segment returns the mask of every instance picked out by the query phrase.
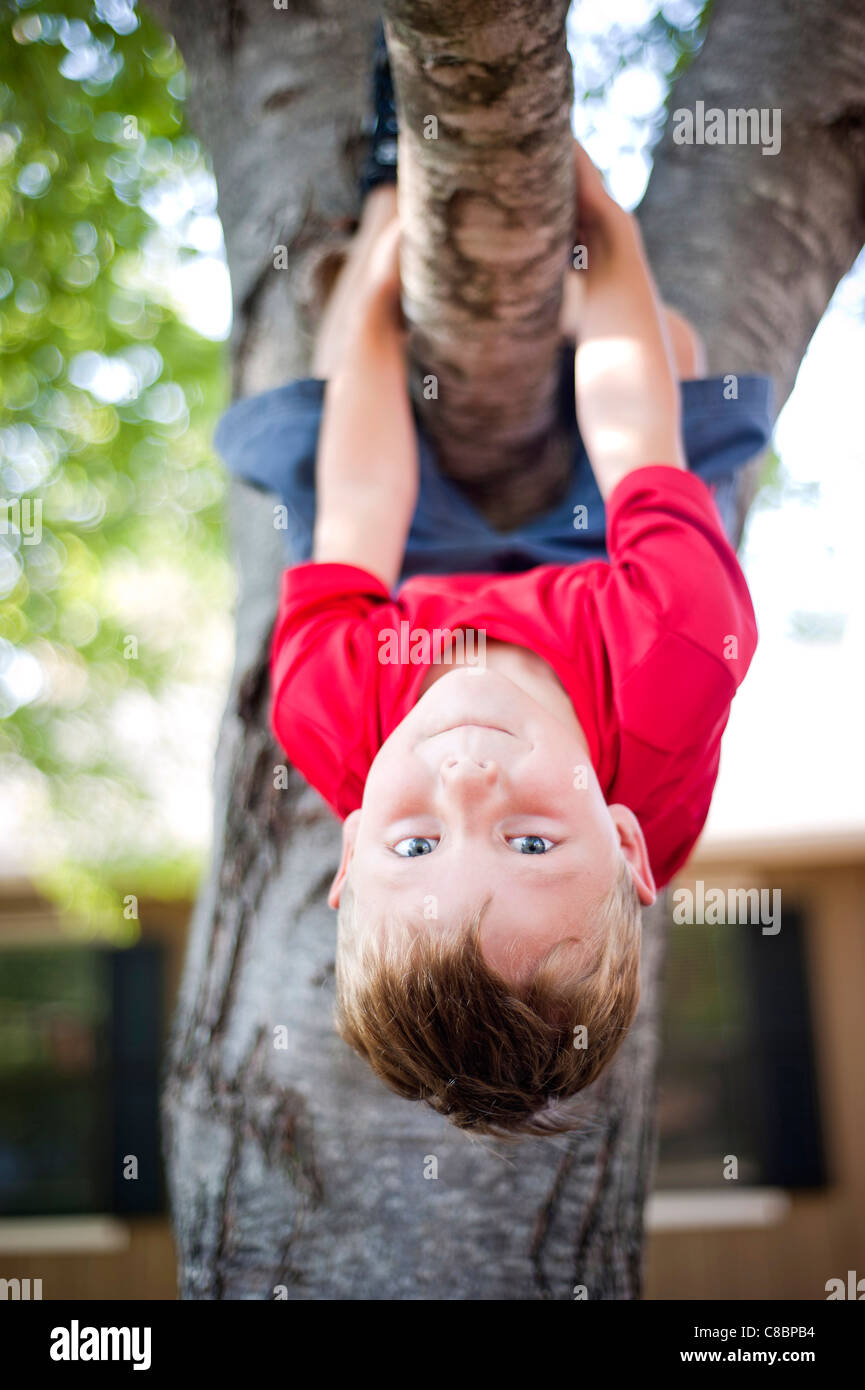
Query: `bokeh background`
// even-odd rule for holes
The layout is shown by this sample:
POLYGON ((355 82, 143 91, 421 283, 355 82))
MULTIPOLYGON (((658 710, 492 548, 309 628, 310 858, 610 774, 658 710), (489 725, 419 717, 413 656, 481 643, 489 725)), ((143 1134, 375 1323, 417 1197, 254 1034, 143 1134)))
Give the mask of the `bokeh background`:
POLYGON ((209 448, 213 422, 227 395, 224 340, 230 325, 230 296, 212 175, 199 142, 184 126, 184 69, 174 43, 129 5, 110 0, 103 4, 5 5, 0 58, 0 330, 3 356, 0 490, 9 520, 0 542, 0 753, 5 791, 0 831, 4 867, 29 866, 60 900, 104 933, 118 926, 109 884, 116 876, 168 892, 192 891, 207 838, 209 761, 230 655, 231 576, 222 521, 223 475, 209 448), (13 505, 30 497, 42 501, 42 540, 20 534, 29 514, 13 505))

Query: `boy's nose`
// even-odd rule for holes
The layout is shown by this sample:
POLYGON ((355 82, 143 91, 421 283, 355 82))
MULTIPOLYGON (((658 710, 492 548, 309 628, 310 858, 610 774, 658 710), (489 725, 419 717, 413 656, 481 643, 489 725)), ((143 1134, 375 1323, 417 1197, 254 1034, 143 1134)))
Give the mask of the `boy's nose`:
POLYGON ((440 771, 441 776, 446 788, 459 795, 470 798, 481 797, 493 788, 498 780, 499 772, 497 764, 491 760, 451 754, 443 760, 440 771))

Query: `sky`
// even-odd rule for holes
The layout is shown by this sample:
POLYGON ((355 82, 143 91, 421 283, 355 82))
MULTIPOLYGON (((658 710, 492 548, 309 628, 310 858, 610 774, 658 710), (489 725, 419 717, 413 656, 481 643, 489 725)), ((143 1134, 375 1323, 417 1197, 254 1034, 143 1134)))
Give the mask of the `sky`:
POLYGON ((853 273, 842 283, 815 334, 776 427, 776 447, 791 484, 802 489, 802 499, 789 497, 779 509, 754 509, 741 558, 758 617, 760 641, 752 667, 734 703, 723 746, 721 769, 707 829, 707 837, 857 832, 865 838, 865 750, 863 703, 865 680, 865 546, 860 532, 865 508, 865 419, 861 382, 865 350, 865 260, 861 256, 853 273), (808 637, 808 615, 824 616, 824 637, 808 637), (818 499, 809 502, 810 484, 819 487, 818 499))

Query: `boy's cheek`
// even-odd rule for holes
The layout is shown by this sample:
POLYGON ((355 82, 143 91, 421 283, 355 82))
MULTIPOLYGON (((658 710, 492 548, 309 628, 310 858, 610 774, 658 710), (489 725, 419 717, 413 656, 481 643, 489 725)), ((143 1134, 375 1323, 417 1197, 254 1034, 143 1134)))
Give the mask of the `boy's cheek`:
POLYGON ((413 753, 410 732, 404 720, 382 744, 370 766, 363 791, 362 810, 378 823, 405 814, 399 808, 410 797, 423 795, 427 781, 423 768, 413 753))

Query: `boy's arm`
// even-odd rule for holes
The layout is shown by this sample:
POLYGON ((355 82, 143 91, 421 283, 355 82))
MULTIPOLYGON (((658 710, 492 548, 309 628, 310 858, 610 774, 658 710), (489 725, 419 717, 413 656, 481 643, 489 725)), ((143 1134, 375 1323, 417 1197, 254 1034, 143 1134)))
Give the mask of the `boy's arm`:
POLYGON ((313 541, 313 561, 352 564, 372 573, 391 590, 398 580, 418 492, 417 438, 409 399, 404 345, 405 333, 400 321, 398 262, 396 258, 396 227, 387 232, 390 242, 384 251, 390 265, 371 288, 364 310, 348 329, 348 342, 343 362, 327 383, 316 463, 316 517, 313 541))
POLYGON ((581 148, 577 146, 581 226, 588 252, 587 270, 575 273, 585 278, 578 347, 575 356, 575 395, 580 432, 602 497, 606 500, 622 477, 649 464, 664 464, 681 469, 687 468, 681 433, 679 388, 664 322, 663 308, 653 282, 637 221, 618 206, 605 190, 599 174, 581 148))

